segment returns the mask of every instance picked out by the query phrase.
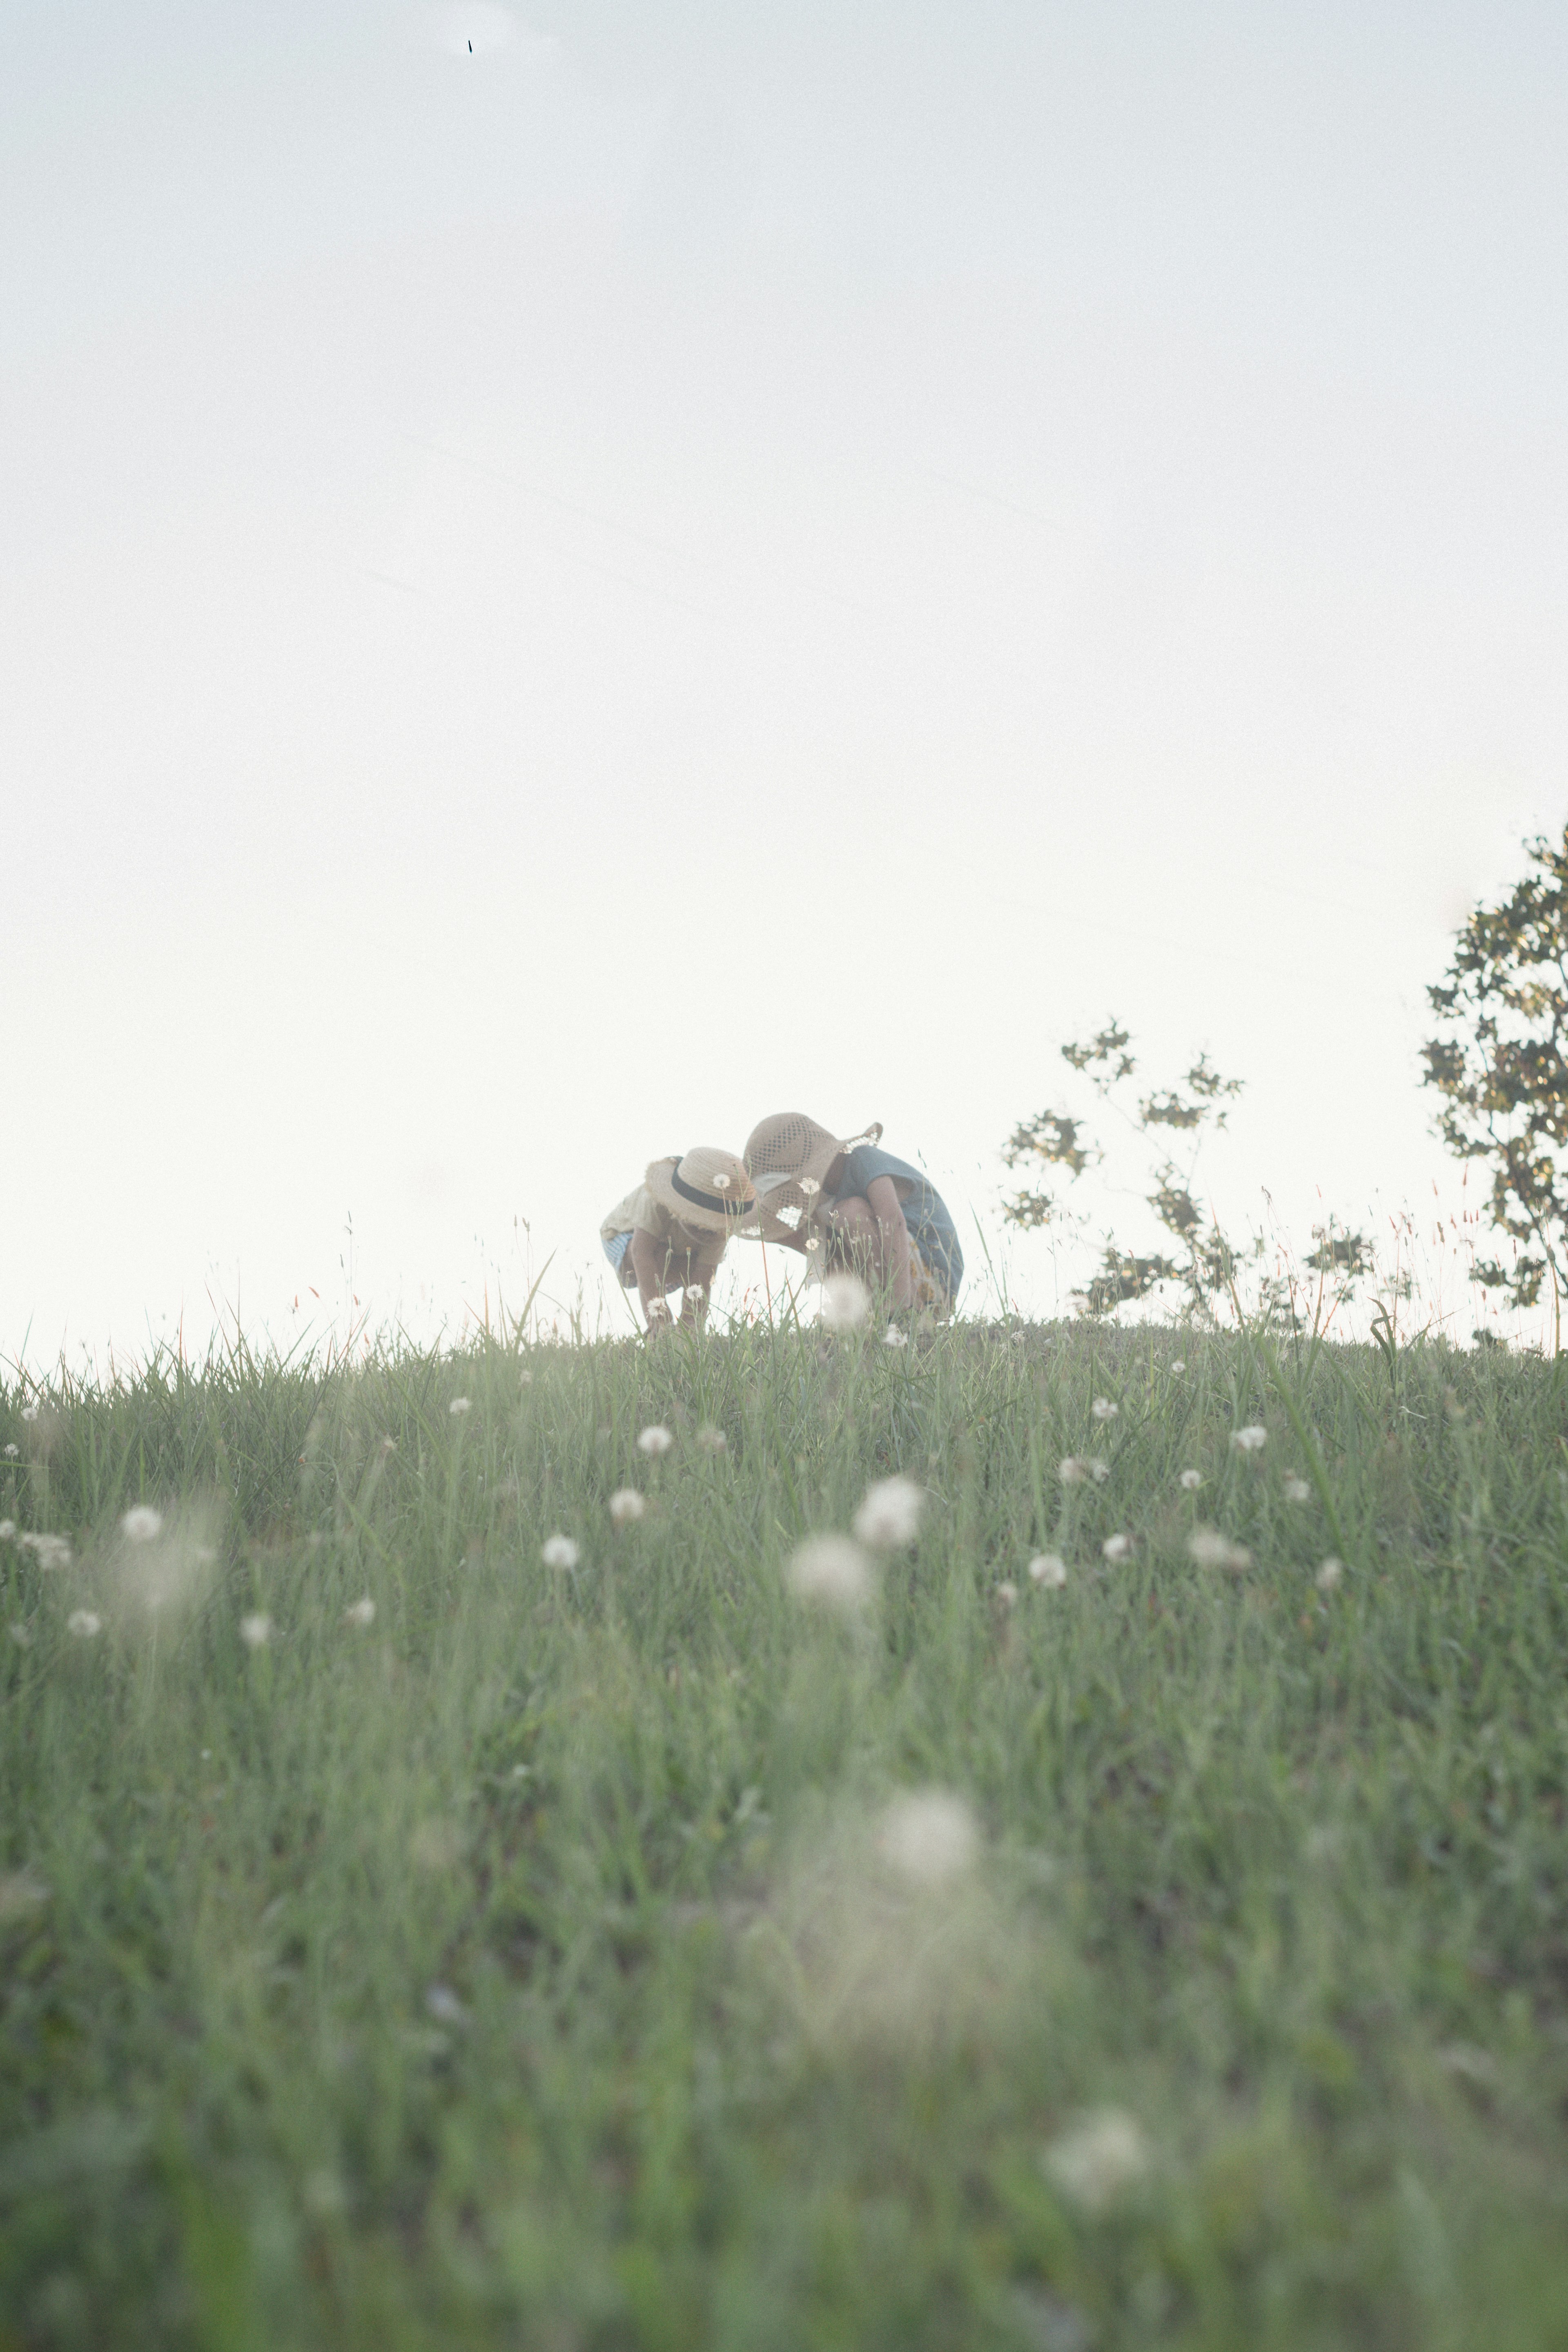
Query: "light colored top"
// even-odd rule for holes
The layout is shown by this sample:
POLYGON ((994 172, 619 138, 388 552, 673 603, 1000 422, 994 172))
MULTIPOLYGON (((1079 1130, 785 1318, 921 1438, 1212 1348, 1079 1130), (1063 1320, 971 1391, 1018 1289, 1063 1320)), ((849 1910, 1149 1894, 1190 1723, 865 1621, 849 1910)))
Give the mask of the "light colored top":
POLYGON ((603 1221, 599 1231, 605 1242, 637 1230, 647 1233, 663 1248, 665 1262, 688 1267, 694 1280, 706 1281, 722 1258, 729 1238, 721 1233, 701 1231, 683 1224, 656 1199, 645 1181, 634 1189, 603 1221))

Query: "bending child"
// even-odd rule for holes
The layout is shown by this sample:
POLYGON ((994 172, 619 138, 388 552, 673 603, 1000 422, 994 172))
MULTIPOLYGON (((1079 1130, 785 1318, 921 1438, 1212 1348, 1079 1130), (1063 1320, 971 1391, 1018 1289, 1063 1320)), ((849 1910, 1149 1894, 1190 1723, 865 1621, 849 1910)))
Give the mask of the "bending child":
POLYGON ((672 1325, 668 1294, 682 1289, 681 1327, 700 1329, 705 1322, 712 1278, 724 1254, 731 1233, 757 1211, 757 1197, 742 1163, 732 1153, 703 1148, 651 1162, 641 1183, 605 1218, 600 1229, 604 1248, 623 1286, 638 1294, 650 1337, 672 1325))
POLYGON ((898 1308, 929 1307, 941 1314, 951 1309, 963 1279, 963 1263, 953 1221, 942 1198, 921 1171, 879 1148, 882 1127, 877 1122, 858 1136, 841 1140, 803 1113, 772 1115, 754 1128, 742 1157, 763 1202, 759 1225, 763 1237, 824 1260, 827 1266, 854 1266, 898 1308))

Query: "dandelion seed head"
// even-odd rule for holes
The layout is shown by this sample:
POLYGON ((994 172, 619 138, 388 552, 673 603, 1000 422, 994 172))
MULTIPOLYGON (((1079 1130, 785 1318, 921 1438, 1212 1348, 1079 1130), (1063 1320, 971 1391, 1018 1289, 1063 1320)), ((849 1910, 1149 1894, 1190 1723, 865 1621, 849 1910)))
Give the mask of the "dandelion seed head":
POLYGON ((807 1238, 805 1244, 805 1249, 809 1254, 815 1254, 819 1252, 821 1248, 821 1242, 819 1236, 812 1235, 807 1238))
POLYGON ((925 1499, 923 1491, 911 1480, 899 1474, 870 1485, 851 1522, 858 1539, 878 1549, 898 1549, 913 1543, 918 1537, 925 1499))
POLYGON ((1068 1580, 1067 1565, 1058 1554, 1037 1554, 1028 1561, 1027 1573, 1032 1582, 1047 1590, 1055 1590, 1064 1587, 1068 1580))
POLYGON ((885 1345, 890 1348, 900 1349, 909 1344, 908 1334, 902 1328, 895 1324, 889 1326, 883 1336, 885 1345))
POLYGON ((724 1453, 727 1449, 727 1441, 723 1432, 711 1423, 700 1426, 695 1434, 695 1442, 701 1451, 715 1455, 724 1453))
POLYGON ((877 1841, 880 1855, 897 1875, 914 1887, 934 1890, 951 1885, 971 1872, 979 1855, 980 1835, 973 1811, 963 1798, 947 1790, 931 1789, 906 1793, 893 1800, 881 1814, 877 1841))
POLYGON ((1055 2186, 1074 2204, 1091 2215, 1102 2212, 1145 2177, 1151 2168, 1151 2150, 1142 2127, 1133 2117, 1120 2109, 1105 2108, 1086 2116, 1051 2144, 1044 2156, 1044 2168, 1055 2186))
POLYGON ((1315 1581, 1318 1590, 1326 1594, 1335 1591, 1342 1582, 1344 1571, 1342 1563, 1337 1557, 1330 1556, 1323 1560, 1316 1573, 1315 1581))
POLYGON ((1016 1606, 1018 1597, 1018 1588, 1016 1582, 1010 1580, 1001 1580, 996 1585, 994 1590, 997 1600, 1006 1610, 1016 1606))
POLYGON ((1086 1458, 1084 1465, 1089 1475, 1096 1484, 1104 1484, 1110 1475, 1110 1465, 1101 1457, 1094 1456, 1086 1458))
POLYGON ((0 1520, 0 1541, 10 1541, 15 1538, 16 1530, 15 1522, 9 1519, 0 1520))
POLYGON ((647 1509, 646 1498, 638 1490, 627 1487, 617 1490, 609 1496, 607 1507, 612 1522, 617 1528, 642 1520, 647 1509))
POLYGON ((797 1188, 806 1198, 812 1198, 818 1194, 822 1188, 819 1180, 810 1176, 802 1176, 797 1181, 797 1188))
POLYGON ((67 1620, 67 1631, 78 1639, 92 1639, 101 1632, 102 1619, 98 1613, 83 1609, 78 1609, 70 1613, 67 1620))
POLYGON ((1118 1416, 1120 1408, 1116 1402, 1104 1397, 1094 1399, 1091 1408, 1092 1416, 1099 1422, 1107 1423, 1118 1416))
POLYGON ((570 1571, 577 1567, 580 1557, 580 1548, 574 1540, 563 1533, 554 1533, 542 1546, 542 1559, 545 1566, 554 1570, 570 1571))
POLYGON ((471 1402, 466 1395, 452 1399, 448 1408, 449 1414, 454 1417, 465 1416, 471 1409, 471 1402))
POLYGON ((1243 1573, 1252 1566, 1252 1555, 1247 1549, 1234 1542, 1219 1530, 1210 1527, 1201 1527, 1194 1529, 1188 1539, 1187 1549, 1190 1556, 1201 1567, 1219 1569, 1234 1574, 1243 1573))
POLYGON ((1180 1475, 1179 1483, 1183 1489, 1189 1492, 1195 1492, 1203 1483, 1202 1473, 1195 1468, 1186 1468, 1180 1475))
POLYGON ((868 1604, 874 1592, 874 1571, 870 1559, 859 1544, 842 1535, 826 1534, 807 1540, 795 1549, 785 1570, 787 1586, 795 1599, 805 1604, 835 1610, 845 1614, 856 1613, 868 1604))
POLYGON ((34 1639, 31 1629, 23 1621, 12 1621, 8 1627, 10 1639, 19 1648, 26 1649, 31 1646, 34 1639))
POLYGON ((1134 1549, 1132 1537, 1120 1532, 1108 1537, 1101 1545, 1102 1555, 1107 1561, 1113 1564, 1120 1564, 1131 1557, 1134 1549))
POLYGON ((1267 1429, 1261 1425, 1252 1424, 1233 1431, 1230 1441, 1233 1447, 1244 1453, 1251 1454, 1260 1451, 1267 1443, 1267 1429))
POLYGON ((828 1275, 822 1285, 821 1314, 823 1321, 829 1330, 846 1332, 863 1327, 869 1316, 871 1306, 870 1293, 863 1281, 853 1273, 837 1272, 828 1275))
POLYGON ((19 1458, 19 1447, 14 1443, 7 1443, 4 1448, 4 1454, 5 1458, 13 1460, 19 1458))
POLYGON ((241 1637, 247 1646, 254 1650, 266 1647, 269 1643, 273 1628, 271 1617, 267 1612, 253 1612, 241 1617, 239 1627, 241 1637))
POLYGON ((1299 1476, 1290 1476, 1284 1481, 1283 1491, 1287 1500, 1296 1504, 1305 1503, 1310 1499, 1311 1489, 1307 1480, 1299 1476))
POLYGON ((715 1189, 721 1192, 730 1190, 731 1179, 728 1173, 721 1171, 714 1172, 711 1180, 715 1189))
POLYGON ((374 1622, 376 1612, 376 1604, 372 1597, 367 1594, 347 1607, 342 1613, 345 1623, 360 1628, 367 1628, 374 1622))
POLYGON ((1186 1367, 1184 1360, 1179 1359, 1173 1360, 1169 1368, 1172 1375, 1179 1376, 1185 1372, 1186 1367))
POLYGON ((55 1571, 71 1567, 73 1559, 71 1545, 66 1537, 46 1532, 26 1532, 17 1538, 18 1549, 30 1553, 42 1571, 55 1571))
POLYGON ((1062 1459, 1058 1466, 1058 1475, 1063 1486, 1074 1486, 1084 1482, 1089 1474, 1087 1465, 1080 1457, 1069 1456, 1062 1459))
POLYGON ((520 1372, 520 1385, 525 1388, 531 1385, 533 1378, 531 1370, 525 1369, 520 1372))
POLYGON ((637 1442, 638 1449, 650 1458, 659 1458, 670 1449, 674 1441, 670 1430, 663 1424, 650 1424, 639 1433, 637 1442))
POLYGON ((32 1402, 21 1407, 21 1418, 23 1422, 30 1424, 36 1423, 39 1417, 40 1406, 37 1402, 32 1402))
POLYGON ((137 1506, 126 1511, 120 1521, 121 1531, 128 1542, 138 1544, 154 1541, 163 1534, 164 1523, 161 1513, 150 1506, 137 1506))

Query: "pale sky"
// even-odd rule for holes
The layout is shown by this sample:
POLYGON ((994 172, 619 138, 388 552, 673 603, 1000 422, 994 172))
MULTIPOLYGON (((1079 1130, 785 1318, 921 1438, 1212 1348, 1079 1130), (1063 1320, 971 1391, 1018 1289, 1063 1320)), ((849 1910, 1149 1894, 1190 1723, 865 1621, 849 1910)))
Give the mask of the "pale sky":
MULTIPOLYGON (((0 1356, 205 1335, 216 1299, 284 1341, 342 1307, 348 1220, 362 1311, 428 1332, 554 1255, 545 1293, 601 1311, 597 1222, 648 1161, 797 1107, 931 1167, 978 1266, 1013 1123, 1064 1095, 1058 1044, 1117 1012, 1164 1075, 1201 1045, 1248 1086, 1214 1182, 1238 1218, 1268 1190, 1289 1228, 1458 1198, 1417 1079, 1425 992, 1469 902, 1514 878, 1523 833, 1563 826, 1568 594, 1568 16, 1546 6, 688 5, 52 5, 0 10, 0 819, 8 961, 0 1356)), ((1018 1239, 1005 1258, 1020 1302, 1054 1311, 1049 1250, 1018 1239)))

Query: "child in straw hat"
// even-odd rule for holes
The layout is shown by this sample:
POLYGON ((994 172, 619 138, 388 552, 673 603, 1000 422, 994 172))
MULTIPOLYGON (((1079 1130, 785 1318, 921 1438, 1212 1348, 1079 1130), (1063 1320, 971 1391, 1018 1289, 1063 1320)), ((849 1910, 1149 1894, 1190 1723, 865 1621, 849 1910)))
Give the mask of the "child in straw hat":
POLYGON ((604 1248, 623 1286, 638 1293, 650 1337, 671 1325, 668 1294, 678 1288, 684 1292, 679 1321, 685 1328, 700 1328, 705 1322, 711 1282, 731 1235, 756 1214, 757 1197, 742 1162, 733 1155, 717 1149, 700 1148, 650 1163, 642 1182, 604 1219, 600 1230, 604 1248))
POLYGON ((951 1308, 963 1278, 963 1262, 952 1217, 923 1172, 879 1149, 880 1123, 850 1139, 839 1139, 803 1113, 772 1115, 752 1129, 743 1158, 763 1204, 757 1228, 762 1234, 831 1265, 853 1265, 885 1293, 893 1307, 930 1307, 941 1313, 951 1308))

